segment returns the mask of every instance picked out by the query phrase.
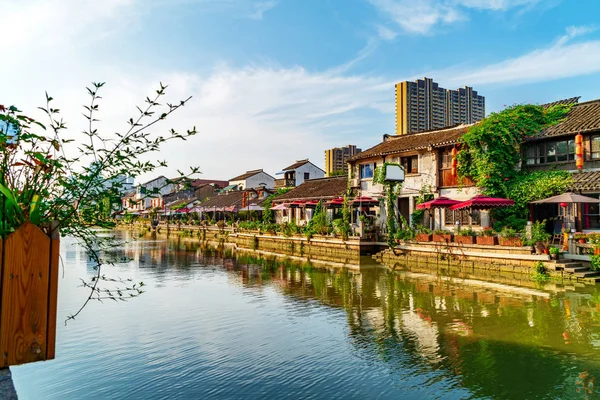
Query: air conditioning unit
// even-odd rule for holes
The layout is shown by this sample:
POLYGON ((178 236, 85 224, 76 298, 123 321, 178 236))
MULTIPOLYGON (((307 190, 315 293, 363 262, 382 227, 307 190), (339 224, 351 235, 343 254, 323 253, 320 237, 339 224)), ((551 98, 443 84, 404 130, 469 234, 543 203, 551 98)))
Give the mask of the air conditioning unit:
POLYGON ((355 179, 351 179, 350 182, 351 187, 357 188, 355 187, 360 187, 360 179, 358 178, 353 178, 355 179))

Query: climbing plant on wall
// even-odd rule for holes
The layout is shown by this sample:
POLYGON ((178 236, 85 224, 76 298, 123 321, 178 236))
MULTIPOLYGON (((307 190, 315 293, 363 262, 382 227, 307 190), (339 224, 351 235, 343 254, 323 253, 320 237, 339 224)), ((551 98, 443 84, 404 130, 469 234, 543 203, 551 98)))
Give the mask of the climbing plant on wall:
POLYGON ((388 245, 393 246, 394 242, 394 238, 399 226, 395 208, 395 204, 402 187, 402 182, 396 181, 390 181, 386 180, 386 175, 387 167, 392 165, 404 169, 399 163, 390 163, 386 162, 381 166, 377 167, 374 172, 373 179, 374 184, 383 184, 383 192, 386 209, 386 219, 388 238, 388 245))
POLYGON ((565 190, 571 181, 570 175, 566 172, 554 171, 526 172, 522 170, 522 144, 539 132, 561 121, 571 109, 571 105, 557 105, 548 107, 526 104, 513 106, 492 114, 470 128, 460 141, 460 150, 457 155, 459 177, 470 177, 485 195, 497 197, 506 197, 515 200, 515 206, 501 211, 495 211, 496 219, 504 221, 509 226, 519 229, 524 226, 527 216, 529 202, 556 194, 565 190))

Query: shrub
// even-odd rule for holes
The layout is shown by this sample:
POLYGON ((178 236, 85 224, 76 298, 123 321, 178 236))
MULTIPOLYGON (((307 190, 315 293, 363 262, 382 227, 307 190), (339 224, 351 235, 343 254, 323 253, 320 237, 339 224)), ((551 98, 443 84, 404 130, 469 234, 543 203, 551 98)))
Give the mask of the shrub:
POLYGON ((595 271, 600 270, 600 255, 591 255, 590 258, 590 270, 595 271))
POLYGON ((488 228, 484 228, 480 233, 479 231, 479 236, 485 236, 489 237, 497 235, 496 234, 495 230, 489 227, 486 227, 488 228))
POLYGON ((552 246, 549 249, 549 254, 554 255, 558 255, 560 253, 560 249, 558 247, 552 246))
POLYGON ((467 228, 469 229, 462 229, 458 230, 457 235, 462 236, 475 236, 476 234, 477 233, 473 231, 472 228, 467 228))
POLYGON ((514 229, 510 228, 505 228, 498 234, 502 237, 508 239, 514 239, 519 237, 519 233, 514 229))

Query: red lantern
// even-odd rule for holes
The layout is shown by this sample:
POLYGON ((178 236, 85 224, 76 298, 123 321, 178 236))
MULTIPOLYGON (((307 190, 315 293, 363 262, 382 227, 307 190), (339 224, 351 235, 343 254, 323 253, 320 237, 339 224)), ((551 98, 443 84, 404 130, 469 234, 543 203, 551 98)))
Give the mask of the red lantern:
POLYGON ((457 151, 456 147, 453 147, 451 152, 452 158, 452 171, 451 169, 452 176, 457 176, 457 161, 456 159, 457 151))
POLYGON ((565 208, 569 205, 567 204, 569 203, 564 202, 560 203, 560 206, 564 208, 565 208))
POLYGON ((583 146, 583 137, 580 133, 575 136, 575 145, 576 143, 575 151, 575 155, 576 167, 581 170, 583 167, 584 162, 583 153, 584 155, 583 146))

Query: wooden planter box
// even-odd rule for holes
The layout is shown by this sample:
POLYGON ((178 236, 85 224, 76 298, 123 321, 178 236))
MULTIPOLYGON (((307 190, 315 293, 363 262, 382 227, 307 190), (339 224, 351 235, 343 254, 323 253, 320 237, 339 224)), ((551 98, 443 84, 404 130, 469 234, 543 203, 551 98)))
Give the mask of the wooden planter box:
POLYGON ((443 242, 445 243, 452 242, 453 234, 433 234, 433 241, 436 242, 443 242))
POLYGON ((432 235, 430 234, 423 233, 419 234, 416 234, 415 238, 417 242, 430 242, 432 239, 432 235))
POLYGON ((498 237, 500 246, 523 247, 522 246, 522 239, 518 238, 506 238, 498 237))
POLYGON ((1 316, 0 325, 0 367, 4 367, 38 361, 53 359, 55 355, 57 297, 58 276, 59 244, 58 231, 52 239, 32 223, 26 223, 0 242, 0 248, 4 253, 4 259, 0 269, 1 316))
POLYGON ((456 243, 472 245, 475 244, 475 237, 473 236, 465 236, 457 235, 453 238, 456 243))
POLYGON ((494 236, 477 236, 476 239, 476 244, 481 245, 491 245, 489 246, 497 245, 497 240, 498 238, 494 236))

